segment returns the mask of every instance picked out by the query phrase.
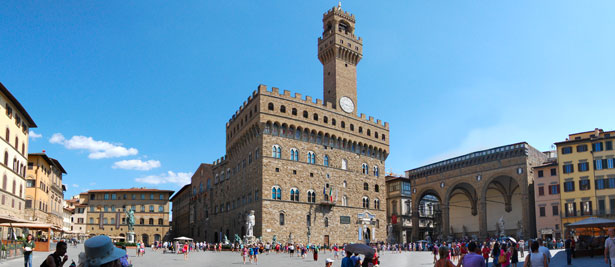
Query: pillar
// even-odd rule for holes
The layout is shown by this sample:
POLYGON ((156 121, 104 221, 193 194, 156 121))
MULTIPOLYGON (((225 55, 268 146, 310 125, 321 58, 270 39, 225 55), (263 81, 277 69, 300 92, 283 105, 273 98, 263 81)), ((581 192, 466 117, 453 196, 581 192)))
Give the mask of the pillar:
POLYGON ((416 241, 420 240, 419 235, 419 212, 418 205, 419 205, 418 201, 413 201, 412 204, 412 241, 416 241))
MULTIPOLYGON (((450 229, 449 212, 449 208, 448 203, 442 205, 441 212, 441 217, 442 223, 441 227, 442 237, 445 241, 450 234, 451 236, 450 229)), ((435 237, 433 238, 437 238, 439 237, 435 237)))
POLYGON ((478 201, 478 208, 479 228, 479 236, 482 240, 488 237, 487 218, 487 209, 486 196, 482 196, 478 201))
POLYGON ((535 224, 533 228, 531 227, 530 218, 534 216, 535 216, 534 209, 529 205, 534 205, 534 203, 530 203, 529 196, 528 198, 527 192, 528 191, 524 192, 526 190, 522 190, 522 197, 521 195, 522 205, 522 218, 521 222, 523 226, 523 238, 526 239, 531 238, 529 237, 534 237, 535 233, 535 224), (530 234, 532 228, 534 233, 530 234))

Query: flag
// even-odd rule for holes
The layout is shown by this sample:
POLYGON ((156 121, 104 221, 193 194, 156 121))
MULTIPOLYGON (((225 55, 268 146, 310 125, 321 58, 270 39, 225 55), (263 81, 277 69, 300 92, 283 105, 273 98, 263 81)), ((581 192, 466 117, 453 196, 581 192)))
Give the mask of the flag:
POLYGON ((339 201, 338 200, 338 194, 339 190, 337 189, 336 188, 335 202, 339 201))
POLYGON ((323 194, 326 198, 326 186, 323 186, 323 194))
POLYGON ((330 196, 330 202, 333 202, 332 187, 330 187, 329 198, 330 196))

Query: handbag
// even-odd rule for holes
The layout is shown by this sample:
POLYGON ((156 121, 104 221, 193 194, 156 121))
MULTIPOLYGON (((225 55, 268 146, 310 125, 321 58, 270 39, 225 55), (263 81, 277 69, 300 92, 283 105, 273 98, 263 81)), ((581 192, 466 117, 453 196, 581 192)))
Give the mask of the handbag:
POLYGON ((505 256, 502 252, 499 256, 498 261, 499 264, 505 263, 507 261, 506 254, 505 256))

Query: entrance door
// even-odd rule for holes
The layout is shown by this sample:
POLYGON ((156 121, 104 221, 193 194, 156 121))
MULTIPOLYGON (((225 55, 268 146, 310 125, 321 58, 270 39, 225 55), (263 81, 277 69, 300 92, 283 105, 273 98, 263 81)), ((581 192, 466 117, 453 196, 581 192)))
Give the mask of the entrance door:
POLYGON ((325 235, 324 238, 324 242, 323 242, 325 246, 329 246, 329 235, 325 235))
POLYGON ((142 242, 143 242, 145 246, 149 246, 149 236, 147 234, 143 234, 142 237, 142 242))

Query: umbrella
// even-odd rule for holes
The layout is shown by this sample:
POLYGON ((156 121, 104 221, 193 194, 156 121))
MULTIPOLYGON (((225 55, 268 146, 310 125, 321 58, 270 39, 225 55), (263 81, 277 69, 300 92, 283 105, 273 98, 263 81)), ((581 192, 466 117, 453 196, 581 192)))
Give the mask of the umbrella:
POLYGON ((517 242, 514 238, 510 237, 508 237, 506 238, 512 241, 512 242, 517 243, 517 242))
POLYGON ((344 250, 348 252, 359 254, 370 255, 374 255, 375 251, 373 248, 367 245, 363 244, 350 244, 345 246, 344 250))
POLYGON ((174 240, 184 240, 188 241, 189 240, 194 240, 192 238, 184 237, 183 236, 181 237, 174 238, 174 240))

